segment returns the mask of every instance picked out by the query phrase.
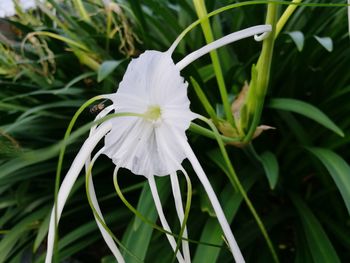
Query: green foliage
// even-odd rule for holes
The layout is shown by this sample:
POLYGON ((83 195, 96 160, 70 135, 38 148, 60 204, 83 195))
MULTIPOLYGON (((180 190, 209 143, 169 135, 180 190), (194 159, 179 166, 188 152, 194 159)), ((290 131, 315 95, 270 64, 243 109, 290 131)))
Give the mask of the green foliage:
MULTIPOLYGON (((253 95, 263 107, 256 124, 265 124, 276 128, 264 132, 253 140, 242 142, 235 132, 231 117, 227 117, 232 101, 238 97, 243 86, 251 81, 252 64, 256 64, 257 75, 263 66, 257 64, 261 49, 261 44, 249 39, 219 49, 212 58, 204 56, 181 73, 190 84, 189 95, 193 111, 210 117, 224 135, 228 156, 250 200, 266 229, 281 262, 350 262, 350 233, 349 224, 350 197, 349 176, 349 122, 350 76, 348 69, 350 55, 346 11, 345 6, 317 7, 321 0, 301 1, 317 5, 297 7, 275 41, 267 94, 253 95), (213 109, 224 109, 224 115, 213 109)), ((85 101, 97 95, 115 92, 127 66, 127 61, 148 49, 165 51, 182 31, 200 16, 236 1, 206 1, 206 10, 188 0, 168 0, 121 1, 105 7, 100 0, 70 1, 50 1, 50 5, 40 4, 38 9, 1 21, 5 28, 0 35, 0 262, 43 262, 48 219, 53 202, 57 160, 63 137, 70 120, 76 111, 85 101)), ((221 155, 215 136, 198 124, 190 126, 189 141, 203 166, 218 196, 247 262, 273 262, 270 250, 242 194, 235 190, 230 181, 231 169, 221 155)), ((134 215, 117 197, 113 188, 113 165, 106 157, 95 163, 94 174, 97 195, 108 226, 128 250, 146 262, 171 262, 173 255, 164 234, 134 215)), ((87 200, 84 188, 84 179, 80 177, 74 188, 63 214, 59 229, 58 257, 60 262, 112 262, 109 252, 100 235, 87 200)), ((208 205, 202 210, 206 198, 198 181, 188 168, 193 188, 192 204, 188 221, 191 254, 194 262, 232 262, 220 228, 208 205)), ((211 40, 265 20, 266 2, 225 11, 202 24, 205 37, 199 25, 182 40, 172 57, 177 61, 211 40)), ((157 224, 157 217, 149 190, 142 177, 122 170, 118 176, 125 197, 151 222, 157 224)), ((106 106, 109 102, 98 102, 82 113, 76 124, 63 161, 62 177, 88 134, 77 128, 93 120, 100 109, 106 106)), ((176 234, 181 230, 173 203, 169 195, 169 178, 162 178, 157 182, 167 219, 176 234)), ((251 120, 245 104, 240 115, 251 120)), ((182 193, 186 188, 186 179, 179 176, 182 193)), ((125 253, 128 262, 138 261, 133 256, 125 253)), ((288 7, 282 4, 278 6, 280 14, 288 7)), ((344 0, 333 0, 334 5, 344 0)), ((249 110, 257 107, 251 104, 249 110)), ((235 123, 245 121, 234 119, 235 123)))

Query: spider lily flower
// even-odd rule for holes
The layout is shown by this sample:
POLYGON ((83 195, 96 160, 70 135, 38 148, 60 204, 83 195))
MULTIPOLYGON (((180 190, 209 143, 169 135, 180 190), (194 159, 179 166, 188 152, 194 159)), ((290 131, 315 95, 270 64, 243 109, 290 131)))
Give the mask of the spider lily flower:
MULTIPOLYGON (((0 3, 0 18, 11 17, 15 15, 16 15, 16 13, 15 4, 13 0, 1 0, 0 3)), ((19 7, 24 11, 25 11, 36 8, 36 4, 35 0, 20 0, 17 2, 19 7)), ((43 2, 43 0, 39 0, 42 2, 43 2)))
MULTIPOLYGON (((186 171, 181 165, 184 159, 188 159, 204 188, 210 200, 231 251, 236 262, 244 262, 244 259, 233 235, 217 197, 202 167, 187 140, 185 132, 189 128, 191 121, 201 116, 192 112, 187 94, 188 83, 181 76, 180 71, 195 60, 215 49, 241 39, 271 31, 271 25, 259 25, 230 34, 203 47, 191 53, 175 64, 171 57, 179 41, 178 38, 167 51, 163 52, 150 50, 146 51, 137 58, 132 60, 129 65, 116 93, 100 96, 112 101, 112 105, 104 109, 96 118, 102 118, 111 112, 118 113, 132 112, 136 114, 111 119, 91 128, 90 133, 73 162, 60 187, 57 198, 57 216, 55 221, 55 212, 56 206, 52 210, 49 230, 46 263, 51 262, 55 233, 55 222, 59 221, 65 203, 73 185, 84 166, 92 165, 101 154, 107 155, 116 166, 115 176, 120 168, 126 168, 135 174, 144 176, 148 181, 155 204, 162 226, 167 232, 167 237, 172 249, 176 252, 176 242, 163 212, 156 185, 154 176, 170 176, 175 203, 180 223, 183 224, 184 216, 182 200, 176 172, 180 171, 186 175, 186 171), (104 139, 104 145, 91 160, 91 153, 101 139, 104 139)), ((117 246, 102 224, 104 220, 98 204, 91 176, 89 176, 89 194, 97 214, 100 220, 96 220, 103 237, 118 262, 125 262, 117 246)), ((179 262, 191 262, 190 253, 187 240, 182 240, 182 251, 177 252, 176 257, 179 262)), ((187 229, 185 228, 183 238, 187 239, 187 229)))
POLYGON ((23 11, 26 11, 30 9, 36 8, 36 4, 35 0, 20 0, 19 3, 20 6, 23 11))
POLYGON ((15 15, 16 14, 14 2, 13 4, 12 0, 3 0, 1 1, 0 2, 0 18, 10 17, 15 15))

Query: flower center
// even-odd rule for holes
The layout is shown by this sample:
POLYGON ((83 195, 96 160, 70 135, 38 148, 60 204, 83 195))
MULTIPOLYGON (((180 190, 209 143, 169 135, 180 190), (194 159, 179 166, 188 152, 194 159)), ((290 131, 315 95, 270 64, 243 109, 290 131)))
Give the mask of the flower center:
POLYGON ((159 105, 150 105, 145 113, 144 112, 145 119, 154 123, 158 123, 160 121, 161 115, 161 109, 159 105))

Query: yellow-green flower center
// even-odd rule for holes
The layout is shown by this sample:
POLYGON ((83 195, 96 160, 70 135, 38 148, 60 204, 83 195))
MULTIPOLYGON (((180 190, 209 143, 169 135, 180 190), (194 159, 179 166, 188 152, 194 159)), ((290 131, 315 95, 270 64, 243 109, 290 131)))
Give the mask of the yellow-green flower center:
POLYGON ((144 114, 145 118, 146 119, 150 121, 154 122, 158 121, 161 117, 161 109, 159 105, 150 105, 147 110, 144 114))

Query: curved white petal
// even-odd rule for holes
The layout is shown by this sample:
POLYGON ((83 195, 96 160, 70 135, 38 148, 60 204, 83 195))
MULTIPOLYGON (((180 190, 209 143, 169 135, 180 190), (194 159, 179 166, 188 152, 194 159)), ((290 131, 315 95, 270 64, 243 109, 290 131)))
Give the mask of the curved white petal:
MULTIPOLYGON (((171 173, 170 176, 173 194, 175 203, 175 207, 177 212, 180 223, 182 226, 184 219, 184 210, 182 202, 180 186, 179 185, 178 178, 176 173, 171 173)), ((182 245, 184 257, 186 263, 190 263, 191 261, 189 246, 188 241, 183 239, 182 244, 182 245)), ((186 226, 183 233, 183 237, 187 239, 188 237, 187 228, 186 226)), ((185 173, 187 171, 183 170, 184 174, 185 173)))
MULTIPOLYGON (((149 184, 154 201, 159 217, 159 218, 164 229, 169 232, 172 232, 166 219, 163 211, 157 188, 153 174, 148 177, 149 184)), ((175 239, 172 235, 168 234, 166 234, 166 235, 171 246, 174 252, 175 252, 177 245, 175 239)), ((178 252, 177 250, 176 256, 178 260, 178 262, 183 263, 185 262, 183 257, 179 250, 178 252)))
MULTIPOLYGON (((104 137, 107 132, 110 131, 111 127, 110 123, 104 123, 97 129, 93 136, 88 138, 84 143, 79 152, 75 158, 60 187, 57 198, 57 223, 58 223, 62 213, 63 208, 65 204, 71 190, 80 172, 83 167, 85 162, 89 157, 92 151, 100 140, 104 137)), ((49 227, 47 247, 47 252, 45 262, 50 263, 52 260, 53 249, 55 236, 55 205, 52 210, 49 227)))
POLYGON ((181 137, 177 137, 178 142, 186 153, 186 155, 196 173, 204 188, 208 196, 223 231, 231 250, 234 258, 237 263, 244 263, 245 261, 231 230, 223 211, 220 204, 210 183, 194 153, 187 141, 182 139, 181 137))
MULTIPOLYGON (((107 245, 108 246, 115 257, 118 263, 125 263, 125 261, 122 256, 120 252, 113 239, 103 226, 95 215, 94 216, 95 220, 102 235, 107 245)), ((91 200, 96 211, 101 220, 105 223, 105 221, 100 208, 98 202, 95 191, 92 177, 92 173, 89 177, 89 189, 88 189, 91 200)), ((93 165, 99 156, 102 154, 104 149, 102 147, 95 155, 91 161, 91 165, 93 165)))
POLYGON ((208 53, 213 50, 228 44, 236 41, 242 39, 267 32, 271 31, 272 29, 271 25, 258 25, 260 26, 255 26, 235 32, 225 36, 191 53, 184 58, 179 62, 175 65, 180 71, 188 65, 200 57, 208 53))

